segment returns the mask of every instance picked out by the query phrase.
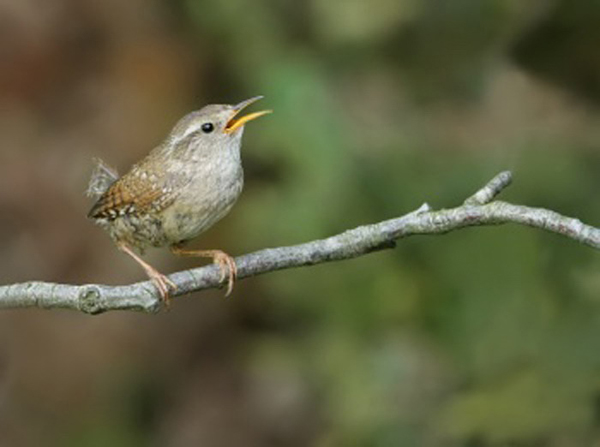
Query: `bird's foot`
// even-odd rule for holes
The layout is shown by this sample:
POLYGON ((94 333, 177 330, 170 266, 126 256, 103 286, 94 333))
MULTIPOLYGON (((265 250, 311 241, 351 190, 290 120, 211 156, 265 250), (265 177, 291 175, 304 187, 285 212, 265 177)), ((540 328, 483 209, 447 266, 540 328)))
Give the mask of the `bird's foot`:
POLYGON ((177 285, 166 276, 155 269, 151 267, 145 269, 147 274, 149 278, 153 283, 157 289, 164 304, 168 309, 170 306, 170 291, 171 289, 174 293, 177 289, 177 285))
POLYGON ((158 291, 163 302, 167 308, 170 306, 170 299, 169 288, 176 292, 178 286, 168 278, 146 262, 139 256, 125 243, 119 243, 118 248, 134 259, 138 264, 142 266, 150 280, 153 282, 158 291))
POLYGON ((219 250, 214 250, 213 259, 214 263, 218 264, 221 271, 220 282, 224 282, 227 278, 227 287, 225 297, 229 296, 232 292, 235 281, 237 277, 237 267, 234 258, 226 253, 219 250))
POLYGON ((171 247, 171 251, 175 254, 180 256, 212 258, 214 263, 219 265, 221 273, 219 281, 222 283, 227 279, 227 287, 225 296, 229 296, 232 292, 235 281, 237 277, 237 267, 234 258, 220 250, 192 250, 184 249, 181 244, 176 244, 171 247))

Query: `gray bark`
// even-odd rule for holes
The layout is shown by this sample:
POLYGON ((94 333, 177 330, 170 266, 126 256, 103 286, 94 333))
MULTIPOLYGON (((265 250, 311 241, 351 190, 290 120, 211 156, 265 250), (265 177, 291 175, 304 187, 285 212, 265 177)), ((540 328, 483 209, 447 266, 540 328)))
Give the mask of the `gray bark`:
MULTIPOLYGON (((492 200, 511 183, 512 174, 507 171, 501 173, 456 208, 434 211, 426 203, 417 210, 403 216, 374 224, 359 227, 328 238, 293 246, 265 249, 236 258, 239 279, 245 278, 279 270, 353 258, 378 250, 394 247, 398 239, 420 234, 439 234, 470 226, 494 225, 513 223, 525 225, 562 235, 595 249, 600 249, 600 229, 585 224, 577 219, 564 216, 550 210, 519 205, 492 200)), ((0 286, 0 309, 35 307, 49 309, 57 308, 78 310, 90 314, 96 314, 111 310, 122 310, 156 312, 162 308, 163 304, 153 284, 149 281, 122 286, 111 286, 95 284, 77 285, 60 284, 37 281, 0 286)), ((168 277, 179 287, 172 297, 221 286, 218 266, 210 265, 174 273, 168 277)))

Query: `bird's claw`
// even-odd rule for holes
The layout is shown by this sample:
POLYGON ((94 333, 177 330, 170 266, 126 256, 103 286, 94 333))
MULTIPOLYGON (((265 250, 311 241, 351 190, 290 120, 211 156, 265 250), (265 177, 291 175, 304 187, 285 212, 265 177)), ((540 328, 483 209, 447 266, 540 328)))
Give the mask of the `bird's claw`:
POLYGON ((177 285, 166 276, 159 272, 155 270, 153 271, 149 271, 148 275, 160 294, 161 299, 164 303, 167 308, 171 307, 170 306, 170 289, 174 292, 178 289, 177 285))
POLYGON ((225 295, 226 297, 230 295, 233 289, 234 283, 237 277, 237 267, 235 261, 232 257, 227 254, 223 252, 217 252, 214 256, 214 262, 219 265, 220 271, 221 273, 219 281, 222 283, 227 279, 227 287, 225 295))

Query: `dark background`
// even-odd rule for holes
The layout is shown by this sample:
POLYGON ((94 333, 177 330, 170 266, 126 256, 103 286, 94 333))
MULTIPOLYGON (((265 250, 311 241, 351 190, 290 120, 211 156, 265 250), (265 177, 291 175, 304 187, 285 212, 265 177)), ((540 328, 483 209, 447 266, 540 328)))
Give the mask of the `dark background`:
MULTIPOLYGON (((455 206, 501 170, 513 169, 516 181, 501 197, 514 202, 550 208, 597 226, 600 222, 600 50, 600 5, 593 0, 440 0, 178 1, 3 0, 0 11, 0 283, 33 280, 122 284, 144 279, 142 269, 115 248, 106 234, 85 218, 91 203, 83 196, 95 156, 124 171, 160 141, 181 116, 208 103, 233 103, 258 94, 266 95, 260 106, 274 109, 276 113, 247 126, 243 151, 247 182, 244 194, 230 215, 194 243, 197 247, 222 249, 235 255, 267 247, 299 243, 410 212, 426 201, 436 208, 455 206)), ((403 239, 396 249, 349 261, 275 273, 238 283, 231 299, 216 290, 175 300, 172 311, 152 316, 121 312, 92 317, 65 311, 3 311, 0 316, 0 446, 59 446, 466 446, 600 446, 600 259, 597 252, 562 237, 509 224, 501 227, 472 228, 441 236, 403 239)), ((164 272, 193 267, 196 261, 175 259, 166 250, 149 252, 147 259, 164 272)))

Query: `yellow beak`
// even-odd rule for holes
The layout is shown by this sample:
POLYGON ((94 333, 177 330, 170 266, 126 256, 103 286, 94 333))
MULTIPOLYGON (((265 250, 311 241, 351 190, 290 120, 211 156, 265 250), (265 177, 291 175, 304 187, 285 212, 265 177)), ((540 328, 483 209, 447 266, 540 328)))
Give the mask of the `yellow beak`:
POLYGON ((242 117, 236 118, 239 113, 244 109, 258 100, 264 98, 261 96, 258 96, 245 100, 233 107, 234 111, 232 115, 229 119, 225 127, 224 132, 230 134, 234 132, 243 126, 250 121, 260 117, 267 114, 272 113, 272 110, 265 110, 257 112, 251 113, 242 117))

